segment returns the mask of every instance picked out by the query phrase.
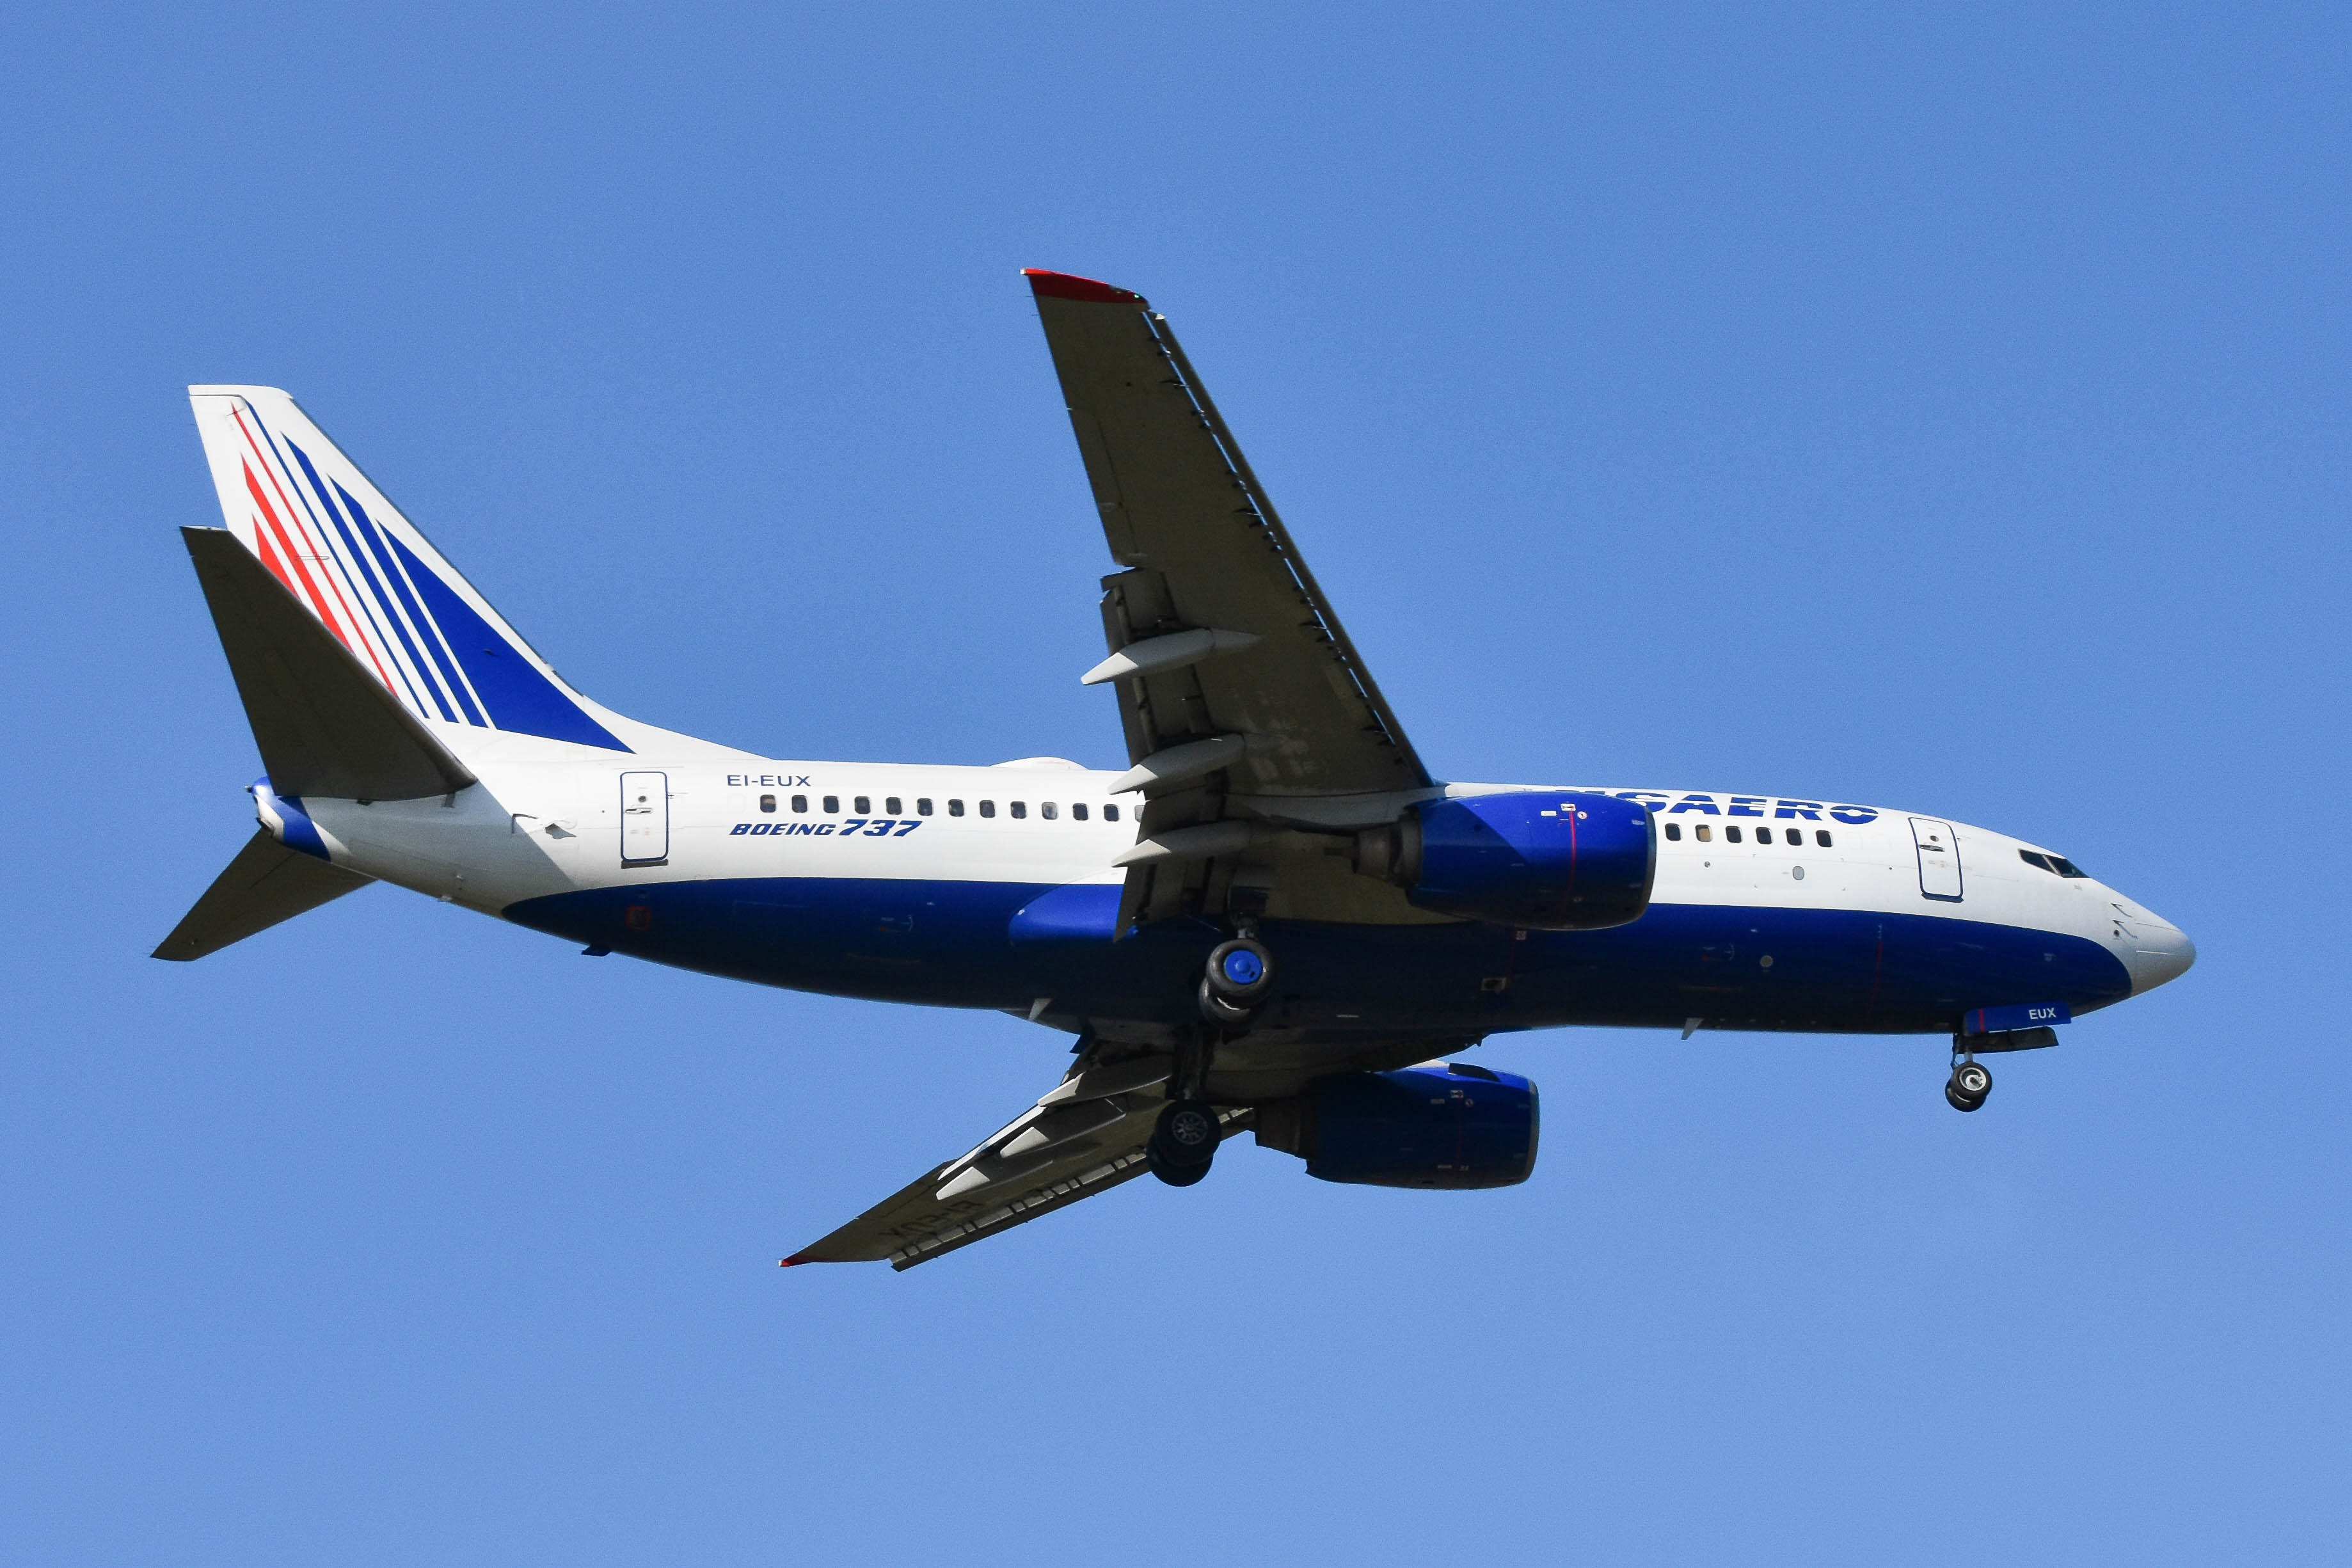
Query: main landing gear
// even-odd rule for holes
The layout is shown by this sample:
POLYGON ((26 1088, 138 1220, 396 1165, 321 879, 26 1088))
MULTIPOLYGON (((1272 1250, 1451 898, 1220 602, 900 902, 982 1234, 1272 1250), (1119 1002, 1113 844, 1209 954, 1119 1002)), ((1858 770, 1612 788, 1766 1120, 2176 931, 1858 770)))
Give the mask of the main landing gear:
POLYGON ((1955 1063, 1944 1092, 1948 1103, 1962 1113, 1971 1113, 1980 1108, 1990 1095, 1993 1080, 1989 1069, 1969 1055, 1963 1054, 1955 1063))
POLYGON ((1148 1168, 1165 1184, 1181 1186, 1193 1185, 1207 1176, 1221 1137, 1220 1124, 1214 1108, 1203 1102, 1190 1099, 1172 1102, 1161 1112, 1146 1149, 1148 1168))
POLYGON ((1273 983, 1273 960, 1269 950, 1253 936, 1245 934, 1219 945, 1210 955, 1197 993, 1202 1019, 1223 1029, 1236 1029, 1247 1023, 1273 983))
POLYGON ((1181 1186, 1196 1184, 1207 1175, 1223 1132, 1216 1110, 1205 1098, 1206 1077, 1218 1036, 1247 1027, 1273 984, 1273 956, 1244 921, 1242 934, 1219 945, 1209 955, 1197 991, 1198 1008, 1206 1025, 1180 1054, 1170 1085, 1171 1102, 1160 1113, 1146 1148, 1147 1167, 1164 1183, 1181 1186))

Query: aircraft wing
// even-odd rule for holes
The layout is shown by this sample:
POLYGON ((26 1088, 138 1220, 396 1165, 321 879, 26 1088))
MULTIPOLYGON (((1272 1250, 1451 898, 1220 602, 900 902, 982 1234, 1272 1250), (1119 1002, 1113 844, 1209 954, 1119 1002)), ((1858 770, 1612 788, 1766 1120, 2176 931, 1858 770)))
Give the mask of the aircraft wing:
MULTIPOLYGON (((787 1267, 804 1263, 887 1260, 901 1270, 1118 1185, 1146 1172, 1145 1145, 1165 1101, 1160 1086, 1168 1076, 1171 1057, 1156 1054, 1113 1065, 1077 1069, 1025 1112, 960 1158, 940 1166, 835 1231, 781 1261, 787 1267)), ((1248 1126, 1252 1113, 1243 1107, 1220 1111, 1226 1137, 1248 1126)))
POLYGON ((1116 685, 1132 771, 1120 782, 1144 800, 1120 927, 1199 908, 1216 877, 1215 864, 1285 829, 1343 829, 1385 822, 1430 779, 1164 319, 1139 295, 1087 279, 1033 270, 1028 275, 1110 552, 1124 570, 1105 579, 1102 610, 1110 657, 1083 678, 1116 685))

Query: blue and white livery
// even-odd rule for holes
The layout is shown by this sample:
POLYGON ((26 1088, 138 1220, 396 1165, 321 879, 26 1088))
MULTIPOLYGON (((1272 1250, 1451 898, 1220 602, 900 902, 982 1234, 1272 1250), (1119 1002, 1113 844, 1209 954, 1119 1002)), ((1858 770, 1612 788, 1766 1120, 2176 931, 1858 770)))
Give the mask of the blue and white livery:
POLYGON ((1115 570, 1102 580, 1107 658, 1080 677, 1115 697, 1130 766, 1114 773, 1038 757, 983 768, 761 758, 625 718, 573 690, 279 390, 203 385, 190 392, 227 528, 183 530, 267 770, 250 788, 261 828, 155 955, 192 960, 378 879, 610 953, 767 984, 884 1000, 1009 1010, 1073 1039, 1065 1078, 991 1136, 784 1261, 923 1260, 1150 1171, 1172 1186, 1202 1179, 1222 1140, 1246 1130, 1327 1180, 1444 1189, 1524 1181, 1538 1154, 1538 1094, 1526 1078, 1452 1059, 1494 1034, 1570 1024, 1949 1036, 1948 1102, 1973 1112, 1991 1089, 1981 1056, 2055 1044, 2057 1027, 2184 973, 2195 951, 2182 932, 2046 847, 1937 817, 1836 800, 1575 781, 1542 786, 1446 782, 1423 766, 1166 323, 1139 296, 1085 278, 1028 273, 1115 570))

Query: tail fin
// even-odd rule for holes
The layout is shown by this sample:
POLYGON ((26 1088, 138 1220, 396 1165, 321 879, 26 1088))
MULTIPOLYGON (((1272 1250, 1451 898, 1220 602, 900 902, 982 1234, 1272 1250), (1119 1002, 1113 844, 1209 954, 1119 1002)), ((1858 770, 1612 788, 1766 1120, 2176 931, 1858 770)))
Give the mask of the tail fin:
POLYGON ((207 955, 363 886, 373 879, 281 844, 266 830, 258 831, 152 956, 166 960, 189 961, 207 955))
POLYGON ((261 387, 194 386, 190 399, 230 533, 305 610, 416 720, 532 736, 624 752, 631 750, 515 632, 280 390, 261 387))

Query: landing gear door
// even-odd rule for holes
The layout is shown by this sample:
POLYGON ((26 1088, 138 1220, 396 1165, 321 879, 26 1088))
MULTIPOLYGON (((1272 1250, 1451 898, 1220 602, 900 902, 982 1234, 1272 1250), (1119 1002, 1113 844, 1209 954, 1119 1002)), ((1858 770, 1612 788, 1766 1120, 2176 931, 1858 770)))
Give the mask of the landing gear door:
POLYGON ((1957 840, 1949 824, 1931 818, 1911 817, 1910 821, 1917 854, 1921 892, 1929 899, 1955 902, 1962 901, 1962 874, 1957 840))
POLYGON ((657 864, 666 862, 668 849, 669 816, 666 773, 635 770, 621 774, 621 856, 624 866, 657 864))

